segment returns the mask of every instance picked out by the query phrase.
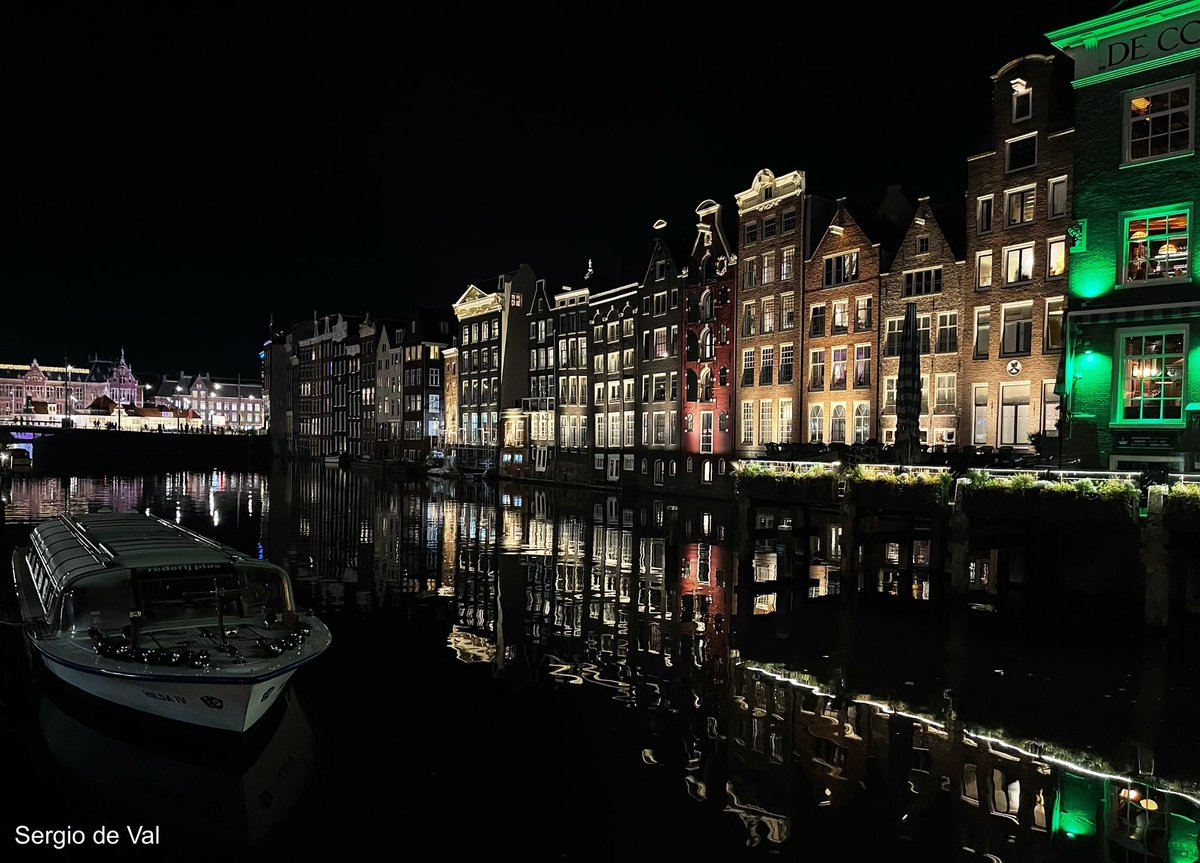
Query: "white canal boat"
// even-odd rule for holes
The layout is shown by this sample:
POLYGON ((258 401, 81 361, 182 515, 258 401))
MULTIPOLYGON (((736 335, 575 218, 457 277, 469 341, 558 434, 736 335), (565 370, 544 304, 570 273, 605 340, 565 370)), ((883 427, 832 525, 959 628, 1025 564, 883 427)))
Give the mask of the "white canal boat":
POLYGON ((273 706, 295 671, 321 654, 330 644, 330 631, 317 618, 297 612, 288 575, 275 565, 260 561, 164 520, 137 514, 103 514, 54 518, 33 529, 29 546, 13 552, 13 574, 29 641, 48 669, 61 680, 97 697, 155 715, 222 730, 245 732, 273 706))

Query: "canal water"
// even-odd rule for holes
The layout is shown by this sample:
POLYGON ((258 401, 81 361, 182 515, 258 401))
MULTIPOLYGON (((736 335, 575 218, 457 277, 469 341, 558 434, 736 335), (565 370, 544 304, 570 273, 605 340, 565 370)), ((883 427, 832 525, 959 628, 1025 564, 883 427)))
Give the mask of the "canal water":
POLYGON ((286 696, 245 739, 229 740, 124 712, 59 686, 30 660, 19 627, 0 626, 0 726, 7 791, 0 818, 5 854, 111 854, 130 859, 155 852, 131 844, 128 831, 151 827, 163 857, 241 859, 383 850, 401 858, 594 860, 728 860, 839 855, 839 859, 1195 861, 1200 813, 1200 749, 1196 744, 1196 635, 1187 625, 1164 637, 1144 633, 1136 608, 1022 603, 1019 596, 956 605, 841 592, 826 567, 798 587, 790 582, 785 550, 758 532, 740 537, 732 504, 515 485, 387 478, 317 465, 283 465, 267 474, 189 473, 103 478, 20 478, 0 488, 7 514, 0 536, 0 616, 13 619, 10 556, 41 518, 108 509, 154 514, 284 566, 300 597, 334 632, 333 648, 295 677, 286 696), (85 841, 60 851, 18 843, 32 830, 68 830, 85 841), (99 828, 117 831, 118 844, 96 848, 99 828))

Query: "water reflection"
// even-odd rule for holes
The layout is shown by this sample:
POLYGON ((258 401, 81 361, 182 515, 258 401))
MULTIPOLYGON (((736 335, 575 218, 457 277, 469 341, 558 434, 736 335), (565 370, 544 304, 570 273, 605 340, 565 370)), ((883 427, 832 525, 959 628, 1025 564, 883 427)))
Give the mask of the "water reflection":
MULTIPOLYGON (((614 737, 638 766, 625 793, 685 807, 685 832, 718 818, 743 846, 794 853, 852 849, 872 860, 901 848, 921 848, 921 859, 1014 860, 1061 859, 1197 861, 1194 729, 1193 644, 1173 645, 1139 632, 1107 631, 1093 619, 1080 631, 1064 620, 1028 620, 941 606, 936 602, 866 603, 868 593, 929 598, 930 544, 918 528, 873 523, 870 539, 850 547, 830 512, 755 513, 739 530, 738 513, 724 502, 605 494, 540 486, 398 480, 317 465, 289 465, 263 475, 190 473, 125 479, 21 480, 14 484, 11 522, 103 508, 149 511, 269 558, 291 572, 301 601, 329 615, 339 649, 305 679, 327 724, 347 716, 356 741, 362 696, 378 683, 362 658, 404 656, 438 704, 455 702, 466 725, 491 719, 474 713, 496 691, 516 717, 482 763, 460 759, 446 790, 475 782, 507 759, 514 727, 549 721, 614 737), (844 554, 859 554, 860 592, 846 587, 844 554)), ((142 789, 163 787, 162 773, 196 776, 211 768, 170 747, 146 753, 129 740, 89 739, 110 733, 86 720, 47 717, 47 708, 37 715, 49 749, 67 770, 86 770, 77 739, 133 765, 125 777, 142 789)), ((254 762, 209 778, 225 799, 251 800, 237 789, 260 772, 254 762)), ((244 832, 235 806, 224 823, 247 842, 271 829, 277 808, 253 827, 247 802, 244 832)), ((582 778, 546 791, 568 809, 587 797, 582 778)), ((585 742, 565 771, 585 777, 602 771, 585 742)), ((362 718, 386 727, 397 721, 390 708, 362 718)), ((308 775, 303 758, 294 755, 292 777, 308 775)), ((296 788, 270 793, 283 804, 296 788)))
POLYGON ((73 693, 54 687, 41 696, 39 726, 49 754, 72 783, 73 793, 86 793, 113 810, 105 814, 120 823, 165 825, 171 838, 187 837, 207 845, 238 846, 258 844, 284 820, 304 793, 314 769, 314 737, 298 695, 290 689, 247 740, 182 735, 155 724, 124 720, 107 711, 97 711, 73 693))

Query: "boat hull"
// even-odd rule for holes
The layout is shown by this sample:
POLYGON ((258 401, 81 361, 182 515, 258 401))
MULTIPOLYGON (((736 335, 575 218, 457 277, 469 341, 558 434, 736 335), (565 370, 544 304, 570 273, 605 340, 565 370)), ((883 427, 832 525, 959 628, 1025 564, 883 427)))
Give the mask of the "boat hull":
POLYGON ((86 670, 57 660, 40 649, 39 654, 48 670, 65 683, 101 699, 149 714, 215 729, 241 733, 253 726, 270 708, 282 693, 295 670, 290 669, 276 676, 253 682, 245 682, 184 678, 172 680, 159 676, 148 678, 121 676, 86 670))

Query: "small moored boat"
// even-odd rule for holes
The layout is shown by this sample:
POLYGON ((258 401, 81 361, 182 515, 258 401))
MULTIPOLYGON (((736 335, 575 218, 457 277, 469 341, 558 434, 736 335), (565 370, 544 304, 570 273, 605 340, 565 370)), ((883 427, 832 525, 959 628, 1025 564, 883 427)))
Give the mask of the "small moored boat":
POLYGON ((163 520, 138 514, 99 513, 51 519, 33 529, 29 546, 13 552, 13 574, 30 645, 56 677, 94 696, 147 713, 218 729, 246 732, 274 704, 296 670, 321 654, 330 644, 329 630, 314 617, 296 612, 289 578, 283 570, 163 520))

